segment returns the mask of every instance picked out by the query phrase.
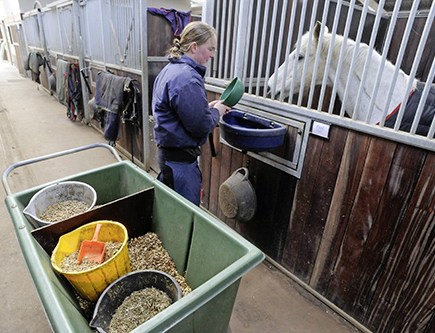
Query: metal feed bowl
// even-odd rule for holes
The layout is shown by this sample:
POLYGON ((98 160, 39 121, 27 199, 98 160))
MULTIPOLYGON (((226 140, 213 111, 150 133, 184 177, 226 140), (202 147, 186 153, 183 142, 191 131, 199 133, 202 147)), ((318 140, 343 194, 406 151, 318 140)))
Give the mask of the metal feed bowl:
MULTIPOLYGON (((53 224, 61 221, 51 222, 40 219, 40 216, 46 211, 48 207, 56 203, 68 200, 76 200, 85 202, 88 207, 86 211, 90 210, 95 206, 97 199, 97 194, 93 187, 85 183, 76 181, 64 181, 45 187, 34 194, 27 206, 24 208, 23 212, 34 224, 36 223, 40 227, 53 224)), ((72 217, 71 215, 66 218, 72 217)))

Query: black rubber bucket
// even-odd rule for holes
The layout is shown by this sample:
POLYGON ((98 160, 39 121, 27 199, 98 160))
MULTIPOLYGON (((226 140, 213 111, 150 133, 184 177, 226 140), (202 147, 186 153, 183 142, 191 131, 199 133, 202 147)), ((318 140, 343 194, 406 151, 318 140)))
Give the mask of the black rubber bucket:
POLYGON ((99 332, 108 332, 113 313, 114 313, 117 309, 129 295, 135 291, 151 287, 161 290, 167 294, 171 299, 173 304, 182 297, 182 291, 179 285, 173 277, 161 271, 155 270, 142 270, 127 274, 113 282, 101 295, 98 300, 95 308, 93 317, 89 325, 94 328, 99 332))

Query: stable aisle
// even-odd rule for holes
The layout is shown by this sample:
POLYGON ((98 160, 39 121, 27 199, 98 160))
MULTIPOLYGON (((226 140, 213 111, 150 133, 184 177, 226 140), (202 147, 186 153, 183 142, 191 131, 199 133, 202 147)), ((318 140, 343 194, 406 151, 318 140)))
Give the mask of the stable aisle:
MULTIPOLYGON (((0 169, 2 173, 12 163, 89 144, 106 142, 101 134, 93 128, 77 122, 71 122, 66 116, 66 106, 58 103, 56 99, 30 79, 21 77, 16 68, 4 61, 0 66, 0 169)), ((231 333, 330 333, 359 332, 266 261, 242 278, 231 321, 231 333)), ((0 276, 0 295, 3 307, 0 313, 0 332, 22 332, 43 333, 51 331, 18 244, 10 217, 4 205, 5 192, 0 190, 0 242, 2 249, 0 256, 0 264, 4 271, 0 276)), ((115 161, 109 151, 104 149, 94 149, 15 169, 7 180, 14 193, 40 184, 111 163, 115 161)))

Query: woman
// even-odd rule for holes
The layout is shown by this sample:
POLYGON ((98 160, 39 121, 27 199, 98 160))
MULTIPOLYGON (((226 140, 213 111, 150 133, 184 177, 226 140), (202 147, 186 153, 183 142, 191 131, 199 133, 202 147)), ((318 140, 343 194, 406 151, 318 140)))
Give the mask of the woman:
POLYGON ((202 178, 197 159, 200 154, 200 146, 205 143, 209 135, 217 125, 220 117, 230 109, 219 101, 208 102, 204 82, 204 76, 206 72, 206 64, 214 55, 217 44, 217 35, 215 29, 203 22, 191 22, 184 29, 179 38, 174 39, 173 45, 169 52, 169 64, 165 66, 155 80, 153 91, 152 107, 155 121, 154 138, 158 147, 157 159, 161 170, 158 179, 195 204, 199 206, 202 178))

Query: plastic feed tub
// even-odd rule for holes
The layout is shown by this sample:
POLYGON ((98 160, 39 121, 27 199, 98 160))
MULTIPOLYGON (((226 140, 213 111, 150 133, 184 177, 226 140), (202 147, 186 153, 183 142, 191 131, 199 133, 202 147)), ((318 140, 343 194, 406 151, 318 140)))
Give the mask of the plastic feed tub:
POLYGON ((173 277, 161 271, 155 270, 142 270, 140 271, 132 272, 118 279, 108 286, 98 300, 90 325, 90 326, 95 328, 100 332, 109 332, 109 328, 112 317, 115 312, 128 296, 137 291, 147 288, 153 287, 164 292, 170 297, 172 304, 179 300, 182 296, 182 291, 179 285, 173 277))
POLYGON ((221 96, 222 103, 226 105, 231 107, 235 105, 239 102, 242 97, 244 93, 244 86, 242 82, 239 78, 235 77, 231 82, 225 90, 221 96))
POLYGON ((51 263, 53 268, 59 273, 65 276, 80 295, 91 302, 95 302, 108 285, 120 277, 130 272, 130 265, 127 246, 128 236, 125 226, 120 223, 112 221, 96 221, 84 225, 60 237, 59 241, 51 256, 51 263), (67 256, 80 249, 82 240, 91 240, 97 223, 102 223, 98 241, 106 242, 111 241, 122 242, 122 246, 114 256, 101 264, 91 269, 79 272, 67 272, 61 269, 62 260, 67 256))
POLYGON ((272 150, 277 148, 283 144, 287 129, 284 125, 279 124, 274 121, 244 112, 236 110, 232 110, 223 116, 220 121, 220 133, 223 139, 231 145, 244 151, 252 151, 256 152, 272 150))

